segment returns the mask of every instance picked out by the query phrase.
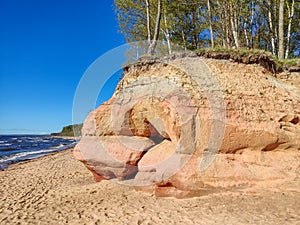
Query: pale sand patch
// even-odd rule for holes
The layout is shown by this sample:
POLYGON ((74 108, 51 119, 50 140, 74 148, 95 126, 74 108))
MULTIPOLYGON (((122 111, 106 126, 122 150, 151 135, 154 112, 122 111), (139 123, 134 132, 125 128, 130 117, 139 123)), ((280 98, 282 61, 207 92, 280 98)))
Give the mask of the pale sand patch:
POLYGON ((0 171, 0 224, 104 224, 189 224, 300 224, 300 194, 296 192, 266 192, 253 193, 225 192, 188 199, 158 198, 135 190, 129 187, 121 186, 109 181, 95 183, 90 173, 81 163, 74 159, 70 149, 62 152, 24 163, 14 165, 4 171, 0 171))

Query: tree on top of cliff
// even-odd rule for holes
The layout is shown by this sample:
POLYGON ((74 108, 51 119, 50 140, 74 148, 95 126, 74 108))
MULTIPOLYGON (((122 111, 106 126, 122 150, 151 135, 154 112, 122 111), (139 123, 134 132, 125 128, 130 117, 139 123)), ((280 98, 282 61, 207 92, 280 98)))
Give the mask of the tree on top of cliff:
POLYGON ((300 19, 300 0, 248 0, 244 1, 232 0, 218 0, 214 1, 208 0, 115 0, 115 5, 121 30, 128 42, 146 40, 150 43, 155 43, 156 38, 165 42, 168 48, 170 54, 172 51, 170 43, 177 44, 191 50, 195 49, 211 47, 231 48, 236 49, 242 48, 251 49, 259 49, 271 52, 275 56, 280 56, 280 58, 292 58, 300 56, 300 27, 298 22, 300 19))
POLYGON ((147 53, 150 55, 153 55, 156 47, 157 41, 159 38, 161 26, 162 6, 162 0, 157 0, 157 4, 154 4, 153 1, 147 0, 115 0, 115 4, 117 8, 118 18, 120 26, 125 37, 128 42, 135 41, 148 40, 148 49, 147 53))

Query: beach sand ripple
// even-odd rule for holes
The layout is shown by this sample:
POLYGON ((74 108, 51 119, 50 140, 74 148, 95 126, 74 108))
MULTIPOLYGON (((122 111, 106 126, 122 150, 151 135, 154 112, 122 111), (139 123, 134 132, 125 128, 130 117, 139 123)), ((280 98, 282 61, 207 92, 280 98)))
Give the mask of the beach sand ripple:
POLYGON ((1 184, 0 193, 0 224, 106 224, 139 224, 143 225, 170 224, 289 224, 300 224, 300 194, 296 192, 269 192, 263 191, 252 193, 225 191, 188 199, 160 198, 137 191, 132 188, 119 185, 110 181, 94 182, 91 174, 80 162, 73 158, 71 149, 27 162, 14 165, 4 171, 0 171, 0 180, 1 184))

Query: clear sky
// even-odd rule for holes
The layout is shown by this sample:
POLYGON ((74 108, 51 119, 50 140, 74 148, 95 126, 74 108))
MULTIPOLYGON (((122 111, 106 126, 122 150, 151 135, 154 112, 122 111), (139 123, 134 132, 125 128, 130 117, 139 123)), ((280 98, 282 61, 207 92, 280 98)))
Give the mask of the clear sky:
MULTIPOLYGON (((72 106, 74 94, 79 80, 92 62, 107 51, 125 43, 123 35, 118 32, 119 28, 113 6, 113 0, 0 0, 0 134, 22 133, 39 134, 60 131, 62 127, 72 123, 72 106)), ((107 99, 114 89, 109 85, 102 99, 107 99)))

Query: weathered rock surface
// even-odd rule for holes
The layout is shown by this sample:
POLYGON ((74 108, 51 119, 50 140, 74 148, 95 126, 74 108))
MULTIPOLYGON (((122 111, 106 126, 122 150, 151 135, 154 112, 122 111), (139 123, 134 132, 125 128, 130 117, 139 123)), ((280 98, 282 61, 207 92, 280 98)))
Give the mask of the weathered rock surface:
POLYGON ((295 76, 291 79, 276 78, 270 72, 258 65, 246 65, 223 60, 192 58, 157 60, 128 66, 124 77, 119 84, 112 99, 90 113, 85 122, 82 131, 83 135, 73 154, 86 165, 94 174, 96 180, 117 178, 121 181, 131 179, 130 184, 144 190, 154 192, 159 196, 185 196, 209 188, 289 188, 300 191, 299 169, 300 165, 300 76, 295 76))

